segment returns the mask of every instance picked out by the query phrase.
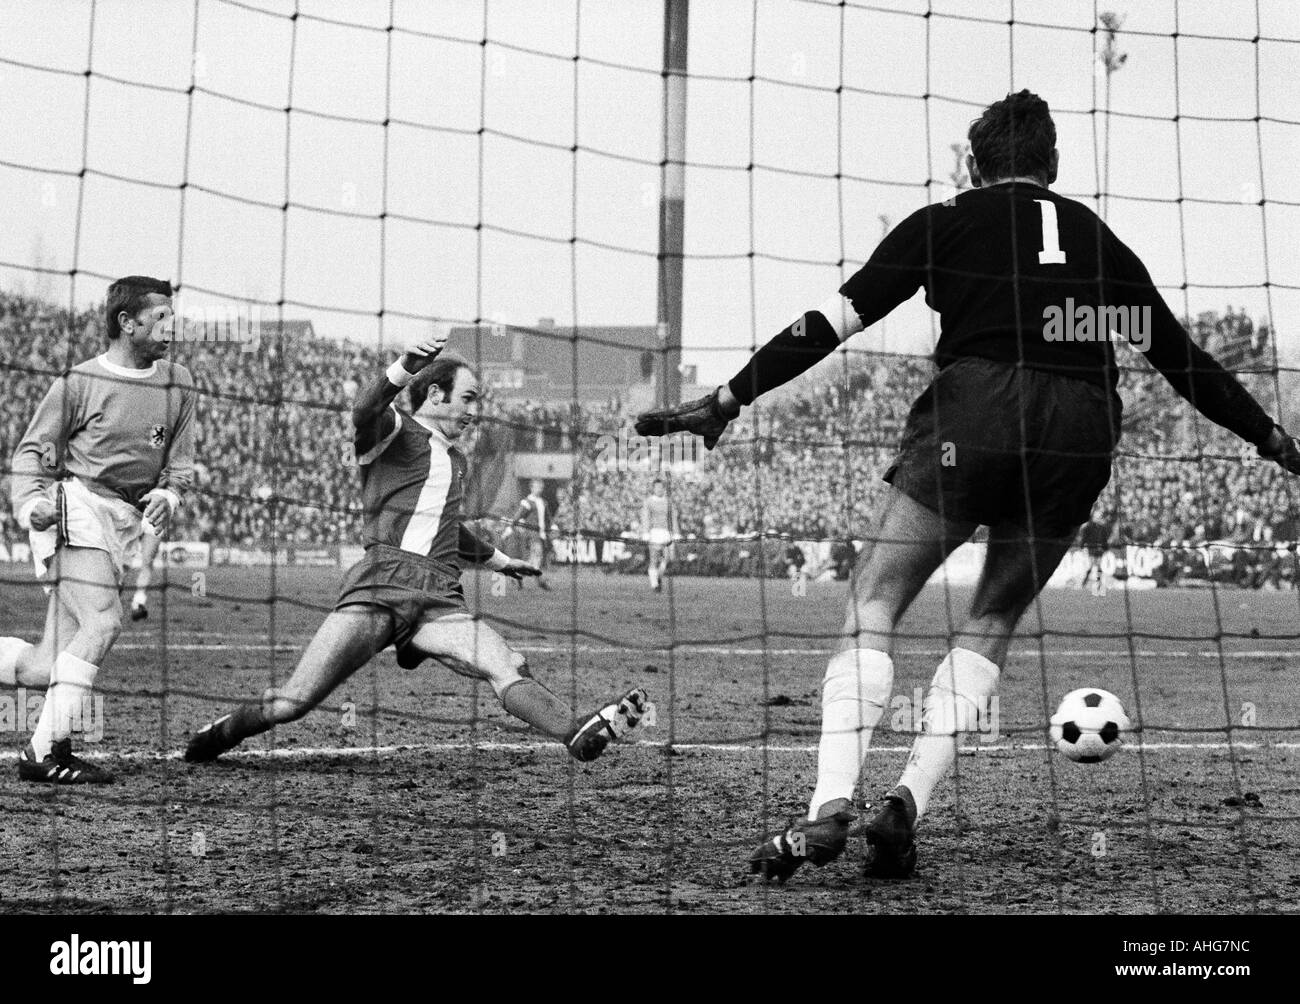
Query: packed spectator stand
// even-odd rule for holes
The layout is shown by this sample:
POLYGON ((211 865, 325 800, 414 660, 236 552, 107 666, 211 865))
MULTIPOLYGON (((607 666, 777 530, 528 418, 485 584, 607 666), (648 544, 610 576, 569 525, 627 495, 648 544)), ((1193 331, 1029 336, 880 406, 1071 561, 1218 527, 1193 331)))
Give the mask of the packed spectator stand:
MULTIPOLYGON (((933 374, 929 359, 857 352, 844 356, 833 376, 811 377, 741 417, 718 448, 684 465, 606 463, 598 444, 630 433, 630 410, 619 400, 597 406, 488 400, 473 450, 482 459, 505 452, 573 453, 574 478, 559 490, 552 538, 580 535, 602 541, 636 540, 643 501, 654 476, 666 474, 684 541, 675 552, 677 571, 786 574, 788 541, 835 541, 830 567, 840 575, 852 560, 845 544, 865 537, 885 485, 879 480, 894 454, 908 408, 933 374)), ((239 547, 330 546, 359 541, 360 516, 349 420, 350 402, 361 384, 381 372, 392 354, 349 341, 310 337, 290 324, 269 327, 254 352, 229 342, 178 340, 174 357, 192 372, 200 395, 196 434, 197 484, 179 515, 171 537, 239 547)), ((1098 516, 1113 525, 1112 543, 1158 546, 1165 557, 1154 576, 1160 586, 1212 580, 1258 588, 1295 588, 1298 490, 1229 434, 1198 417, 1146 364, 1128 352, 1121 381, 1126 431, 1098 516)), ((94 313, 71 313, 28 297, 0 292, 0 454, 5 470, 36 406, 57 374, 104 349, 94 313)), ((1273 373, 1242 376, 1268 409, 1277 411, 1273 373)), ((480 485, 474 514, 491 530, 493 487, 480 485)), ((0 518, 0 539, 22 538, 7 504, 0 518)), ((637 549, 631 549, 621 562, 635 567, 637 549)))

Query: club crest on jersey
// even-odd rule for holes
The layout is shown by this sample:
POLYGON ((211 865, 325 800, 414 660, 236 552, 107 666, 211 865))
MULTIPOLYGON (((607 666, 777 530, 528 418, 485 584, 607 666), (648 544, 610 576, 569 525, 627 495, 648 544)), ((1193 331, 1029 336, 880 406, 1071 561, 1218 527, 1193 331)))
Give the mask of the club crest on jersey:
POLYGON ((149 438, 150 446, 157 449, 164 447, 166 443, 166 427, 162 425, 156 425, 152 427, 149 438))

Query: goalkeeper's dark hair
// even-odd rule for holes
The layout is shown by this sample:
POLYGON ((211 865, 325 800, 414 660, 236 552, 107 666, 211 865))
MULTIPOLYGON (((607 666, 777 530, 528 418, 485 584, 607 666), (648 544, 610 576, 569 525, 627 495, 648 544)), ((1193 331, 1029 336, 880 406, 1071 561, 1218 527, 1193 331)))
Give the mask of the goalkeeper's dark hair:
POLYGON ((1056 130, 1046 101, 1027 90, 1022 90, 988 106, 980 117, 972 121, 968 133, 971 150, 983 179, 988 182, 1017 177, 1034 177, 1048 183, 1056 141, 1056 130))
POLYGON ((134 317, 147 305, 148 294, 157 294, 169 297, 173 296, 173 290, 170 282, 147 276, 134 275, 118 279, 109 286, 105 303, 106 323, 106 336, 110 341, 118 338, 121 332, 117 316, 123 312, 134 317))
POLYGON ((424 404, 432 388, 437 387, 443 399, 449 396, 457 378, 457 374, 463 369, 468 370, 477 377, 469 362, 454 354, 444 352, 416 375, 408 387, 412 412, 417 412, 424 404))

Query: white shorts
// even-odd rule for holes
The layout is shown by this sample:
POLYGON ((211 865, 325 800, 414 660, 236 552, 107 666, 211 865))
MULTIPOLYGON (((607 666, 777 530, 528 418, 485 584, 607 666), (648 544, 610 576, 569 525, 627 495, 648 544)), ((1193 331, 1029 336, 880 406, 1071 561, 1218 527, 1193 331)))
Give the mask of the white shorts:
POLYGON ((667 528, 653 528, 649 530, 647 539, 649 544, 662 547, 672 542, 672 534, 667 528))
MULTIPOLYGON (((109 553, 119 585, 138 555, 142 533, 143 515, 126 501, 99 496, 74 478, 62 483, 66 507, 66 543, 71 546, 99 549, 109 553)), ((29 531, 29 538, 36 575, 43 578, 58 547, 58 527, 53 526, 43 531, 29 531)))

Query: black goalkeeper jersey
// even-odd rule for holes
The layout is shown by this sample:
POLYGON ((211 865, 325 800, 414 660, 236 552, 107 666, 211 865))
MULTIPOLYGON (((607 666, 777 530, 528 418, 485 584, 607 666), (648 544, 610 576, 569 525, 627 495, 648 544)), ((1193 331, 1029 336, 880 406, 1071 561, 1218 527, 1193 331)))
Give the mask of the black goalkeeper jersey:
POLYGON ((937 203, 915 212, 887 235, 865 265, 840 288, 868 327, 924 287, 927 304, 941 315, 941 331, 934 358, 940 368, 970 356, 1056 372, 1115 389, 1118 379, 1111 329, 1121 330, 1178 392, 1212 420, 1255 444, 1267 438, 1274 423, 1237 380, 1193 342, 1160 295, 1143 263, 1088 207, 1034 184, 1014 182, 963 192, 948 204, 937 203))

